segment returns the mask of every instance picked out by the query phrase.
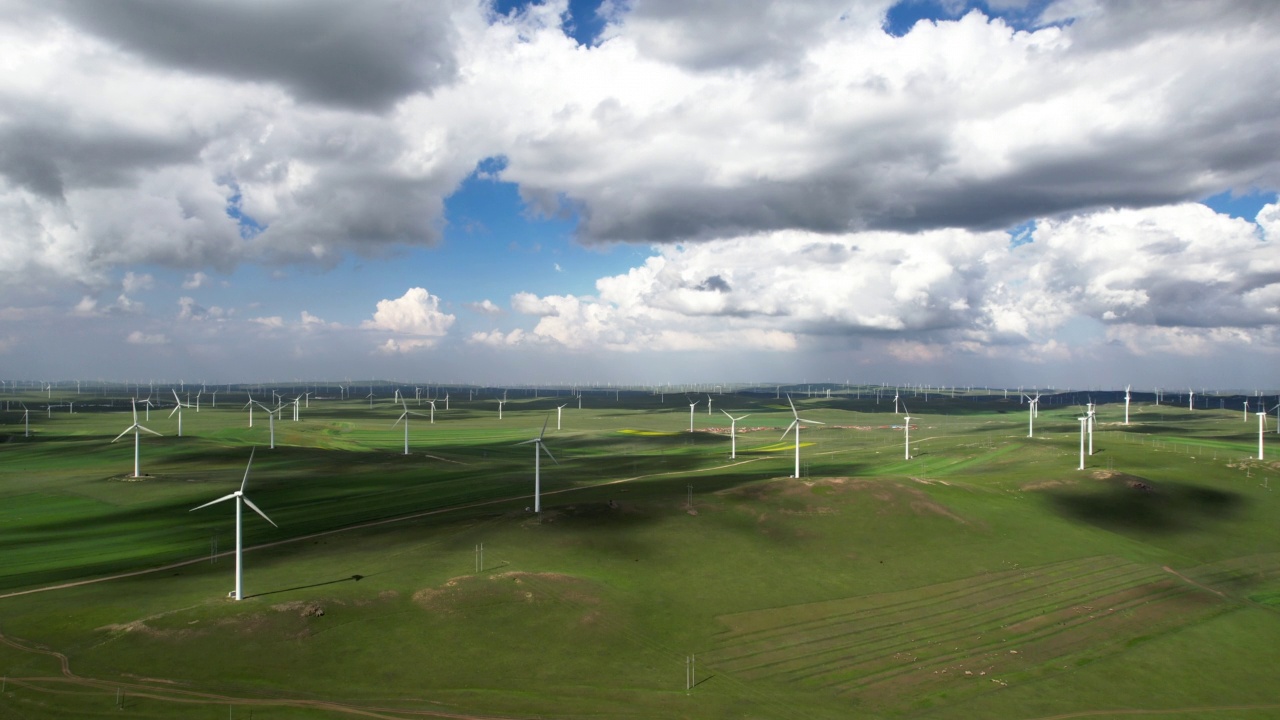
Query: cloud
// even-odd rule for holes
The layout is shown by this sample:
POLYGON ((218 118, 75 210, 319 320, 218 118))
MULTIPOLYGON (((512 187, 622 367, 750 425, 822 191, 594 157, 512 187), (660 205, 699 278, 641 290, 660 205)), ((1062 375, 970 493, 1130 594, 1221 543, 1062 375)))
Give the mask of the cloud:
POLYGON ((1198 203, 1141 210, 1108 210, 1062 219, 1040 219, 1029 233, 1029 242, 1012 243, 1008 233, 940 230, 909 235, 879 231, 832 235, 790 231, 655 248, 655 254, 626 273, 597 280, 595 296, 515 294, 511 303, 515 313, 535 319, 532 327, 473 333, 468 342, 494 347, 538 344, 581 351, 720 350, 743 348, 786 352, 802 346, 853 347, 869 342, 883 345, 888 356, 916 364, 935 364, 952 354, 1042 360, 1068 358, 1072 335, 1088 325, 1096 342, 1121 342, 1137 353, 1140 340, 1180 355, 1195 354, 1227 337, 1265 344, 1280 324, 1280 260, 1256 224, 1218 214, 1198 203))
POLYGON ((197 289, 208 284, 210 280, 209 276, 202 272, 196 272, 187 276, 181 285, 185 289, 197 289))
POLYGON ((402 337, 389 339, 382 347, 385 352, 403 352, 430 346, 446 334, 455 321, 455 316, 439 310, 440 299, 423 288, 415 287, 408 290, 401 298, 380 300, 372 319, 364 321, 360 326, 366 329, 388 331, 402 337))
POLYGON ((139 274, 129 271, 125 275, 122 281, 123 290, 125 294, 135 293, 140 290, 146 290, 154 287, 154 277, 149 274, 139 274))
POLYGON ((135 330, 128 335, 126 339, 128 343, 138 345, 167 345, 169 341, 165 335, 161 333, 153 334, 148 334, 135 330))
POLYGON ((250 318, 250 322, 256 323, 264 327, 274 329, 280 329, 284 327, 284 322, 282 316, 268 316, 266 317, 262 317, 250 318))
POLYGON ((113 42, 159 65, 242 81, 278 84, 301 100, 363 110, 384 110, 406 95, 428 91, 451 80, 457 71, 448 2, 417 6, 387 1, 369 3, 357 9, 339 0, 289 0, 272 3, 200 0, 175 4, 159 0, 118 0, 108 3, 58 2, 64 17, 84 31, 113 42))
POLYGON ((477 313, 485 315, 499 315, 504 311, 489 299, 485 299, 479 302, 467 303, 466 307, 477 313))

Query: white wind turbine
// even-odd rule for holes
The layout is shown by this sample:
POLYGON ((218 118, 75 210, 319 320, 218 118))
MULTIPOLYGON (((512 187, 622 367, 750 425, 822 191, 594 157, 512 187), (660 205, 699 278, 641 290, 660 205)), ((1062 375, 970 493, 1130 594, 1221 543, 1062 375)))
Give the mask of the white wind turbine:
POLYGON ((241 409, 248 408, 249 412, 249 427, 252 428, 253 426, 253 406, 256 404, 260 404, 253 400, 250 393, 246 393, 248 398, 246 405, 241 409))
POLYGON ((282 412, 283 406, 279 406, 274 410, 267 406, 260 403, 257 404, 268 413, 269 423, 269 449, 274 449, 274 419, 276 414, 282 412))
POLYGON ((150 395, 147 398, 140 401, 135 400, 135 402, 140 402, 145 405, 145 421, 149 422, 149 413, 150 409, 153 404, 150 395))
POLYGON ((436 410, 436 399, 432 398, 427 401, 429 405, 430 411, 429 420, 430 424, 434 424, 434 414, 436 410))
POLYGON ((178 397, 178 395, 174 391, 175 403, 174 411, 172 410, 169 417, 172 418, 175 412, 178 414, 178 429, 177 436, 182 438, 182 409, 185 407, 192 407, 188 404, 184 405, 178 397))
POLYGON ((30 438, 29 419, 29 410, 23 402, 22 406, 24 411, 23 415, 24 419, 24 437, 30 438))
POLYGON ((1079 464, 1078 470, 1085 470, 1085 444, 1086 426, 1088 422, 1088 416, 1084 416, 1079 418, 1081 426, 1079 464))
POLYGON ((731 419, 731 459, 736 459, 736 422, 750 416, 748 415, 750 414, 735 418, 725 411, 721 410, 725 415, 731 419))
POLYGON ((1194 393, 1193 389, 1189 388, 1189 410, 1194 410, 1194 393))
POLYGON ((194 511, 231 499, 235 499, 235 521, 236 531, 235 554, 235 588, 231 596, 238 601, 243 599, 242 570, 243 570, 242 555, 242 503, 247 505, 254 511, 274 526, 279 527, 244 494, 246 483, 256 447, 251 454, 240 489, 227 495, 192 509, 194 511))
POLYGON ((1038 392, 1034 398, 1024 394, 1021 396, 1027 400, 1029 412, 1029 422, 1028 437, 1030 438, 1034 437, 1033 431, 1034 427, 1034 420, 1037 414, 1038 403, 1040 399, 1040 395, 1038 392))
POLYGON ((401 403, 404 411, 391 428, 394 429, 402 420, 404 423, 404 455, 409 455, 409 448, 408 444, 409 436, 409 424, 408 415, 424 416, 420 414, 408 411, 404 400, 402 398, 401 403))
MULTIPOLYGON (((909 437, 911 416, 905 414, 903 419, 904 435, 904 460, 911 460, 910 449, 910 442, 909 437)), ((909 412, 905 407, 905 403, 903 403, 903 410, 909 412)))
POLYGON ((899 405, 899 393, 896 387, 895 390, 895 394, 894 399, 895 407, 894 414, 900 414, 899 405))
POLYGON ((1125 419, 1124 424, 1129 425, 1130 394, 1131 385, 1126 385, 1125 396, 1125 419))
POLYGON ((212 403, 211 407, 216 408, 216 396, 219 391, 215 390, 211 392, 211 399, 212 403))
POLYGON ((291 404, 293 405, 293 421, 297 422, 300 418, 300 402, 303 396, 299 394, 291 404))
POLYGON ((1266 419, 1268 412, 1265 407, 1260 405, 1262 409, 1256 413, 1259 421, 1258 438, 1258 455, 1257 460, 1264 460, 1264 438, 1266 419))
POLYGON ((495 401, 498 402, 498 406, 499 420, 503 419, 503 407, 507 401, 506 398, 495 401))
POLYGON ((1248 409, 1249 405, 1247 397, 1243 404, 1243 422, 1248 422, 1248 409))
POLYGON ((707 407, 708 411, 709 418, 712 414, 712 397, 708 393, 707 397, 708 403, 707 407))
POLYGON ((136 478, 141 477, 140 472, 140 435, 139 431, 144 431, 160 437, 162 435, 139 424, 136 409, 136 403, 132 404, 133 421, 132 425, 115 438, 112 442, 116 442, 122 437, 132 431, 135 437, 135 460, 134 473, 132 477, 136 478))
POLYGON ((203 393, 203 389, 197 393, 195 405, 195 409, 198 414, 200 405, 200 398, 203 393))
POLYGON ((563 408, 567 406, 567 403, 561 405, 557 407, 557 431, 561 431, 561 420, 562 412, 563 408))
POLYGON ((694 432, 694 408, 701 401, 694 401, 689 404, 690 412, 690 423, 689 432, 694 432))
POLYGON ((794 417, 793 421, 784 432, 780 439, 784 439, 787 433, 795 428, 795 474, 791 477, 799 479, 800 475, 800 432, 801 424, 816 424, 818 425, 825 424, 817 421, 812 421, 800 418, 789 395, 788 396, 788 401, 794 417))
POLYGON ((546 447, 543 441, 543 438, 549 418, 544 421, 543 429, 536 438, 518 443, 517 445, 529 444, 531 443, 535 445, 535 478, 534 501, 534 513, 540 513, 540 451, 545 452, 548 457, 558 465, 558 462, 546 447))
POLYGON ((1093 449, 1093 432, 1095 421, 1095 414, 1094 405, 1090 400, 1087 404, 1087 416, 1088 453, 1091 457, 1094 452, 1093 449))

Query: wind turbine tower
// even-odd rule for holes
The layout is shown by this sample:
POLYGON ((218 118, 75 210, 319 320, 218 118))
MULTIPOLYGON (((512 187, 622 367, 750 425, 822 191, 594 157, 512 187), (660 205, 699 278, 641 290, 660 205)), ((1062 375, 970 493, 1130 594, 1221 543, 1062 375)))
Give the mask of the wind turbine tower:
POLYGON ((735 418, 725 411, 721 410, 725 415, 731 419, 731 459, 736 459, 736 422, 750 416, 746 415, 736 418, 735 418))
POLYGON ((546 447, 543 441, 543 438, 549 417, 544 422, 542 430, 536 438, 518 443, 518 445, 528 444, 532 443, 535 447, 535 478, 534 501, 534 510, 535 514, 540 513, 540 456, 543 451, 550 459, 558 465, 558 462, 546 447))
POLYGON ((274 526, 279 527, 243 493, 256 447, 251 454, 240 489, 232 493, 192 509, 193 511, 231 499, 235 499, 235 525, 236 529, 235 556, 235 588, 231 596, 238 601, 243 599, 243 590, 242 573, 243 569, 242 554, 242 502, 274 526))
POLYGON ((557 407, 557 431, 561 431, 561 422, 562 412, 563 408, 567 406, 567 404, 563 404, 557 407))
POLYGON ((133 477, 137 478, 141 477, 140 472, 140 435, 139 431, 144 431, 160 437, 161 434, 144 427, 139 424, 136 410, 136 403, 132 403, 133 424, 114 439, 113 443, 117 441, 126 434, 132 431, 135 436, 135 464, 133 477))
POLYGON ((1085 470, 1085 443, 1086 427, 1088 420, 1088 416, 1078 418, 1081 425, 1080 446, 1079 465, 1078 470, 1085 470))
POLYGON ((690 423, 689 432, 694 432, 694 407, 701 401, 694 401, 689 404, 690 412, 690 423))
POLYGON ((1126 385, 1125 398, 1125 419, 1124 423, 1127 427, 1129 424, 1130 394, 1131 385, 1126 385))
POLYGON ((787 433, 794 428, 795 432, 795 470, 792 477, 797 479, 800 478, 800 429, 802 424, 814 424, 818 425, 825 424, 817 421, 812 421, 800 418, 789 395, 788 396, 788 401, 794 417, 793 421, 784 432, 780 439, 784 439, 787 433))

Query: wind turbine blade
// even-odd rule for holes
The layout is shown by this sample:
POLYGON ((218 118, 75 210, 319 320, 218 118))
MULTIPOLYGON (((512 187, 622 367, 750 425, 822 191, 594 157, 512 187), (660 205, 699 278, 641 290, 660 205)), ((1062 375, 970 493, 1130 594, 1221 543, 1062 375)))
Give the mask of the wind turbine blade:
POLYGON ((798 421, 803 423, 819 425, 824 425, 825 423, 818 421, 814 421, 803 419, 796 418, 798 421))
POLYGON ((232 493, 211 501, 192 509, 192 511, 204 508, 230 499, 234 499, 237 495, 237 493, 232 493))
POLYGON ((793 427, 797 427, 799 423, 797 419, 791 423, 780 437, 780 440, 785 438, 786 435, 791 431, 793 427))
POLYGON ((555 458, 550 452, 548 448, 543 443, 539 443, 539 446, 546 454, 555 464, 559 465, 558 461, 555 458))
POLYGON ((172 417, 181 407, 181 405, 175 405, 169 416, 170 417, 172 417))
POLYGON ((549 421, 549 416, 544 419, 544 424, 540 433, 538 437, 540 441, 545 434, 546 427, 549 421))
POLYGON ((722 409, 722 413, 724 414, 732 420, 737 420, 731 416, 728 412, 722 409))
POLYGON ((256 446, 251 449, 251 456, 247 464, 244 476, 240 490, 243 491, 247 483, 247 480, 254 455, 256 451, 256 446))
POLYGON ((256 512, 274 526, 279 527, 273 521, 250 500, 242 495, 242 498, 246 505, 256 512))
POLYGON ((515 443, 515 445, 521 445, 540 442, 541 438, 534 438, 532 439, 515 443))
POLYGON ((798 413, 788 393, 788 401, 794 417, 798 418, 798 413))
POLYGON ((403 414, 393 424, 392 429, 398 426, 401 421, 406 419, 407 411, 403 414))
POLYGON ((135 427, 140 427, 136 423, 128 428, 115 438, 112 442, 116 442, 122 437, 135 429, 135 427))
POLYGON ((137 425, 138 428, 144 431, 152 434, 158 436, 162 436, 160 433, 156 432, 145 427, 146 426, 137 425))

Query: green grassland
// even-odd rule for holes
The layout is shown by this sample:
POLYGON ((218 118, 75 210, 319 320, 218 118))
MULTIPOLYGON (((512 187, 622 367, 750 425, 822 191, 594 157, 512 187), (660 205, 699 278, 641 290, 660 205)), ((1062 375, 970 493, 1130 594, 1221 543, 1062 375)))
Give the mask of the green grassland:
MULTIPOLYGON (((32 437, 12 408, 0 421, 0 718, 176 717, 917 718, 1267 718, 1280 716, 1280 684, 1271 679, 1280 635, 1280 463, 1256 460, 1257 423, 1229 410, 1196 410, 1137 402, 1124 426, 1122 404, 1103 404, 1086 470, 1077 470, 1080 406, 1068 395, 1045 400, 1029 439, 1026 407, 998 395, 910 396, 911 459, 890 396, 795 397, 801 416, 824 423, 802 430, 801 477, 794 479, 790 408, 771 393, 716 394, 712 416, 699 404, 691 434, 685 397, 632 392, 550 397, 514 396, 498 421, 495 394, 437 404, 436 422, 410 417, 408 456, 391 401, 313 399, 296 423, 286 410, 269 449, 266 412, 249 428, 243 393, 227 392, 214 407, 184 410, 182 438, 168 409, 153 409, 141 442, 142 478, 132 479, 133 435, 111 442, 132 420, 125 396, 76 400, 75 414, 42 408, 59 398, 30 393, 32 437), (232 602, 234 529, 231 504, 191 509, 237 489, 255 447, 246 494, 280 526, 245 512, 245 601, 232 602), (546 444, 559 463, 542 460, 543 514, 532 514, 533 439, 547 421, 546 444), (747 413, 731 460, 724 410, 747 413)), ((1280 453, 1280 439, 1270 433, 1267 452, 1280 453)))

